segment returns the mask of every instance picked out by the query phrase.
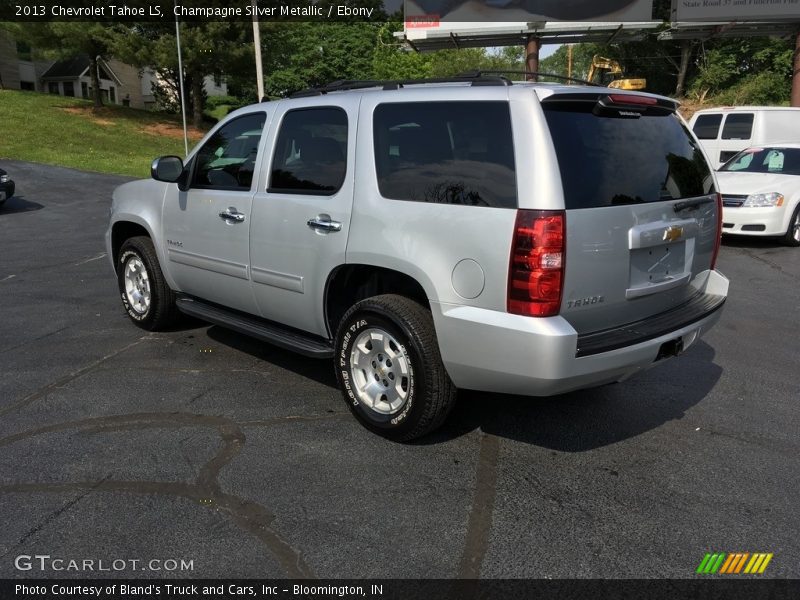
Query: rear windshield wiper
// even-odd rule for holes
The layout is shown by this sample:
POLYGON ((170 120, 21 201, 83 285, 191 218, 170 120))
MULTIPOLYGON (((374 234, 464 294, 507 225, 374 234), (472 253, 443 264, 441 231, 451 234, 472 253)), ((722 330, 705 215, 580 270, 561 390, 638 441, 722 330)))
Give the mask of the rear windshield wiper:
POLYGON ((672 206, 675 212, 679 212, 686 209, 690 209, 697 208, 702 205, 715 202, 715 198, 708 197, 702 198, 678 202, 672 206))

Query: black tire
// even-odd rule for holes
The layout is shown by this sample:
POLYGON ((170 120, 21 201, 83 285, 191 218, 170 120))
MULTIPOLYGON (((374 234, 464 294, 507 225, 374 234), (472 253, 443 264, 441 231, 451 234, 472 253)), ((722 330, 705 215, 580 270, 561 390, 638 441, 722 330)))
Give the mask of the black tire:
POLYGON ((152 241, 148 237, 140 236, 127 239, 122 245, 116 263, 116 268, 118 280, 118 287, 125 311, 134 324, 148 331, 160 331, 176 323, 180 315, 175 303, 175 294, 168 286, 162 273, 152 241), (140 261, 146 273, 150 298, 148 306, 138 308, 132 304, 126 291, 126 278, 125 274, 129 264, 136 260, 140 261))
MULTIPOLYGON (((351 307, 341 320, 336 336, 335 358, 336 374, 345 401, 356 418, 368 429, 394 441, 406 442, 430 433, 442 424, 454 405, 457 391, 443 365, 430 311, 411 299, 399 295, 387 294, 366 299, 351 307), (391 412, 382 414, 365 404, 359 396, 356 378, 372 376, 378 381, 380 377, 376 371, 369 374, 363 369, 360 376, 352 365, 353 349, 360 336, 369 330, 385 332, 398 343, 395 367, 401 363, 407 366, 408 377, 398 375, 398 381, 405 380, 405 396, 402 404, 391 412)), ((389 365, 388 358, 384 364, 389 365)))
POLYGON ((800 218, 800 204, 798 204, 793 213, 786 233, 781 239, 782 243, 788 246, 796 247, 800 246, 800 241, 795 236, 795 228, 800 218))

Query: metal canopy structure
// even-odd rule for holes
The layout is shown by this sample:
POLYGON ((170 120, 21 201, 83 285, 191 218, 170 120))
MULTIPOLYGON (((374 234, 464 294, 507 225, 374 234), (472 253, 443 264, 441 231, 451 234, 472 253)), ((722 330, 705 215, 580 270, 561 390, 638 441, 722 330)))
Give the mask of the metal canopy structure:
POLYGON ((764 36, 787 37, 796 35, 800 29, 800 24, 792 22, 782 22, 775 21, 771 22, 674 22, 670 24, 670 28, 660 33, 657 38, 662 41, 675 40, 704 40, 723 37, 728 38, 764 36))
MULTIPOLYGON (((421 52, 460 48, 513 46, 523 44, 533 35, 543 44, 601 43, 605 44, 640 41, 665 25, 661 21, 644 22, 556 22, 522 23, 454 23, 443 29, 408 30, 394 34, 412 49, 421 52)), ((672 22, 668 28, 658 34, 658 40, 706 40, 716 38, 728 38, 762 36, 788 37, 796 35, 800 29, 800 24, 791 22, 672 22)))
POLYGON ((524 43, 533 36, 537 38, 541 44, 607 43, 640 41, 663 25, 658 22, 545 22, 523 23, 516 22, 502 23, 453 23, 444 28, 435 28, 419 30, 409 30, 395 34, 411 48, 419 52, 476 47, 516 46, 524 43))

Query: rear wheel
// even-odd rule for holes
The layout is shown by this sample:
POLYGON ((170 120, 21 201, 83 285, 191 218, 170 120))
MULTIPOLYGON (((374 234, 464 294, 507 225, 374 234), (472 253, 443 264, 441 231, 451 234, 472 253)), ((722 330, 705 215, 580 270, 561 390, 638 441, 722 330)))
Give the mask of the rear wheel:
POLYGON ((370 430, 395 441, 409 441, 431 432, 443 423, 455 402, 456 388, 449 378, 442 362, 430 311, 411 299, 397 295, 387 294, 363 300, 352 307, 343 317, 336 336, 336 374, 346 402, 357 419, 370 430))
POLYGON ((786 233, 782 239, 783 243, 790 246, 800 246, 800 204, 798 204, 790 220, 790 224, 786 233))
POLYGON ((138 326, 149 331, 159 331, 175 323, 180 316, 175 303, 175 295, 167 284, 160 267, 152 241, 147 237, 139 236, 130 238, 123 243, 117 261, 118 287, 125 310, 131 320, 138 326))

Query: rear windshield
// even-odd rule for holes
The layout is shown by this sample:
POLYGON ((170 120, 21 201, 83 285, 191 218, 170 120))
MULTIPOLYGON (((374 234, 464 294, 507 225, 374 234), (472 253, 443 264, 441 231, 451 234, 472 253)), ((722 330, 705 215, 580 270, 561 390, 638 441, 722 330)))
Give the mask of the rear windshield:
POLYGON ((714 192, 713 176, 701 150, 679 118, 673 114, 633 117, 600 116, 593 114, 595 102, 545 102, 543 106, 558 157, 567 209, 576 209, 655 202, 702 196, 714 192))

